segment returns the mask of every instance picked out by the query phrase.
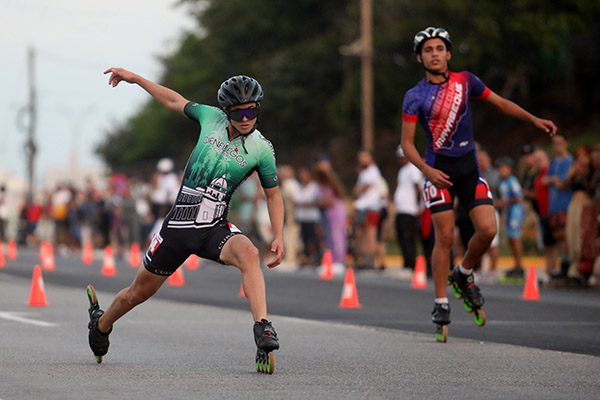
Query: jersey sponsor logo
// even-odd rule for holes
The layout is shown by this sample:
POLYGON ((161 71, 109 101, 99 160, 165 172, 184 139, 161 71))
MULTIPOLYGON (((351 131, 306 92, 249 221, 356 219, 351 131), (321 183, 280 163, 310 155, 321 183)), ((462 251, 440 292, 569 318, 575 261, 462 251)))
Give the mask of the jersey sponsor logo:
POLYGON ((236 148, 229 147, 228 144, 214 137, 210 136, 206 136, 201 139, 203 144, 212 146, 216 152, 221 152, 222 156, 228 159, 234 159, 238 164, 242 168, 248 165, 248 164, 243 155, 238 152, 236 148))
POLYGON ((450 203, 451 201, 451 197, 447 189, 439 189, 433 185, 430 181, 426 181, 423 191, 423 198, 427 208, 431 208, 433 206, 450 203))
POLYGON ((237 233, 241 233, 241 231, 238 227, 233 224, 229 222, 228 221, 228 226, 231 232, 237 233))
POLYGON ((455 143, 451 139, 462 116, 459 114, 463 100, 465 89, 464 84, 459 82, 448 82, 445 90, 443 94, 440 98, 439 104, 434 105, 433 115, 437 115, 436 121, 431 128, 435 150, 444 149, 451 149, 455 143))
POLYGON ((468 146, 469 142, 470 141, 464 141, 460 143, 459 146, 460 147, 464 147, 468 146))

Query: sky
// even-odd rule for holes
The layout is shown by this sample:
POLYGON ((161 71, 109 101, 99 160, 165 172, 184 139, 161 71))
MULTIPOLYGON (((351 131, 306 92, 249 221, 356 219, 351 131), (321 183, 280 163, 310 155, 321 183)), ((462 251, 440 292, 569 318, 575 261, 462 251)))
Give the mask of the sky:
POLYGON ((178 41, 183 32, 191 30, 196 24, 185 6, 175 6, 178 0, 105 0, 101 2, 74 0, 0 0, 0 76, 2 80, 0 87, 0 172, 26 179, 26 158, 23 148, 27 134, 17 126, 17 113, 28 101, 28 77, 27 54, 29 46, 35 49, 35 78, 38 110, 36 140, 38 150, 36 158, 36 184, 40 184, 44 171, 50 168, 68 168, 70 155, 76 152, 78 167, 102 166, 102 162, 94 153, 94 148, 114 126, 123 123, 150 99, 149 95, 137 86, 121 83, 116 89, 108 85, 108 75, 103 75, 103 71, 110 67, 123 67, 153 80, 159 79, 163 69, 157 57, 171 54, 177 47, 178 41))

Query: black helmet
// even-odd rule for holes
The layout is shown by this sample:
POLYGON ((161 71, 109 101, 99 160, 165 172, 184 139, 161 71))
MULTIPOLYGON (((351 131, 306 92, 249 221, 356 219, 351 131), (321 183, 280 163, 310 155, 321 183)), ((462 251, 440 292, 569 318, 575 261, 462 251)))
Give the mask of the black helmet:
POLYGON ((219 103, 222 108, 226 108, 235 105, 246 104, 252 102, 260 102, 263 98, 263 91, 261 85, 253 78, 243 75, 237 75, 228 79, 222 83, 218 91, 217 98, 219 103))
POLYGON ((414 44, 413 48, 416 54, 420 54, 422 46, 425 41, 430 39, 437 38, 441 39, 445 42, 447 50, 451 50, 451 42, 449 33, 445 29, 441 28, 429 27, 417 33, 414 38, 414 44))

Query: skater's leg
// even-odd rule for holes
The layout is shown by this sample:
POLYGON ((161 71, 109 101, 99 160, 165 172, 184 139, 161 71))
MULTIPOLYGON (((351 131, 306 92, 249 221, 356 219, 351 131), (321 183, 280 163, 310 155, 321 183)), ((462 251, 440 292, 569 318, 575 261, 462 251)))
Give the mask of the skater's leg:
POLYGON ((453 241, 454 221, 454 210, 448 210, 432 214, 432 219, 434 227, 435 237, 435 241, 432 256, 432 271, 434 280, 435 292, 435 298, 446 298, 446 289, 450 266, 450 253, 453 241))
POLYGON ((264 278, 260 267, 258 250, 246 236, 240 234, 234 236, 227 241, 222 250, 220 257, 221 261, 228 265, 232 265, 240 269, 242 277, 242 285, 249 304, 254 321, 259 321, 263 319, 267 319, 267 310, 264 278))
POLYGON ((135 279, 131 285, 118 293, 111 304, 99 320, 98 327, 101 332, 108 332, 112 326, 117 320, 136 306, 151 297, 161 286, 168 277, 150 273, 143 265, 139 268, 135 279))
POLYGON ((489 248, 497 230, 493 205, 483 204, 473 208, 469 213, 469 215, 475 229, 475 233, 470 240, 463 258, 460 264, 466 269, 472 269, 489 248))

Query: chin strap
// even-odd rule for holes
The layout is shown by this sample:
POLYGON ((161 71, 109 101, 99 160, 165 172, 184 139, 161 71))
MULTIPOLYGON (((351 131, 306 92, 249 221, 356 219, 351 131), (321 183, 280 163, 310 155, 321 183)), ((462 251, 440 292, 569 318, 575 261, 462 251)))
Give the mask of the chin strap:
POLYGON ((429 69, 424 66, 425 71, 426 71, 431 74, 437 76, 444 76, 444 81, 439 84, 442 84, 448 81, 450 73, 450 66, 448 63, 448 67, 447 70, 443 72, 433 71, 429 69))

